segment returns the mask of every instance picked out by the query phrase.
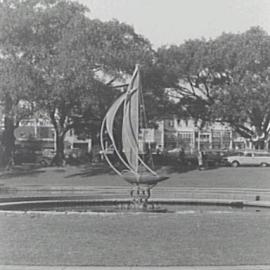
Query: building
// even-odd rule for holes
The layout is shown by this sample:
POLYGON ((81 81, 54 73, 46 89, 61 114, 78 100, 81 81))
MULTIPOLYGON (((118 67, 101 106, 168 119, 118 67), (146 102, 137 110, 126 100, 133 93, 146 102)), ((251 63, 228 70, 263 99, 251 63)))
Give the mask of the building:
MULTIPOLYGON (((252 145, 250 141, 240 136, 227 125, 216 122, 214 123, 208 123, 202 126, 200 122, 197 122, 192 119, 181 119, 174 116, 168 116, 156 121, 157 127, 153 129, 148 128, 143 130, 139 142, 141 151, 143 151, 144 143, 148 144, 154 152, 158 148, 161 150, 167 150, 175 148, 184 148, 185 152, 189 152, 191 153, 200 149, 203 150, 211 149, 215 150, 228 149, 251 149, 252 145)), ((26 147, 30 145, 52 150, 56 150, 55 137, 55 132, 50 120, 45 114, 39 115, 30 119, 22 120, 19 127, 15 131, 16 143, 26 147)), ((74 129, 67 132, 65 139, 65 148, 67 151, 76 149, 80 149, 84 152, 90 152, 92 147, 92 141, 88 138, 80 138, 74 134, 74 129)))
POLYGON ((208 150, 210 149, 217 150, 248 149, 252 147, 252 143, 240 136, 235 132, 234 132, 230 126, 218 122, 202 124, 201 122, 197 122, 193 119, 181 119, 173 116, 171 117, 166 117, 157 121, 158 127, 155 133, 155 143, 161 146, 161 149, 165 149, 182 148, 187 152, 193 152, 197 150, 208 150))
MULTIPOLYGON (((15 129, 14 133, 16 140, 16 145, 20 145, 22 147, 29 147, 36 148, 49 149, 54 151, 56 150, 55 135, 55 131, 53 126, 49 118, 44 115, 38 117, 34 117, 30 119, 27 119, 20 121, 19 127, 15 129)), ((65 150, 79 149, 88 154, 91 150, 92 144, 91 138, 87 138, 83 139, 78 137, 74 132, 74 130, 69 130, 66 135, 64 142, 65 146, 65 150)), ((3 121, 1 125, 3 127, 3 121)))

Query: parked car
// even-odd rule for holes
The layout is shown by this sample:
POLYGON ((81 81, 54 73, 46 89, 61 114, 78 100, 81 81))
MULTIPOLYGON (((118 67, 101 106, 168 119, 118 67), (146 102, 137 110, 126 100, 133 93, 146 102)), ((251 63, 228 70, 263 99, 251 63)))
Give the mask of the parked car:
POLYGON ((178 158, 179 154, 182 149, 183 148, 175 148, 173 149, 168 150, 164 153, 168 156, 171 157, 178 158))
POLYGON ((91 153, 89 153, 84 149, 78 148, 75 148, 71 149, 67 149, 64 151, 65 159, 66 163, 70 165, 76 165, 86 163, 90 161, 91 161, 91 153))
POLYGON ((204 164, 208 167, 212 167, 212 166, 216 167, 217 166, 224 165, 224 156, 226 155, 226 151, 220 150, 208 150, 203 152, 204 158, 204 164))
POLYGON ((198 164, 198 154, 196 153, 186 153, 185 156, 185 161, 186 165, 191 166, 197 166, 198 164))
POLYGON ((23 164, 30 163, 32 164, 37 163, 43 166, 47 166, 50 165, 51 159, 52 158, 45 155, 44 156, 42 150, 37 149, 25 148, 17 148, 15 151, 14 157, 14 161, 15 165, 19 165, 23 164))
POLYGON ((270 154, 269 152, 261 151, 239 151, 225 157, 223 159, 226 164, 232 166, 232 167, 245 166, 260 166, 265 167, 270 165, 270 154))
POLYGON ((184 153, 182 148, 174 148, 169 150, 165 149, 162 153, 161 151, 160 156, 162 159, 163 163, 168 164, 177 164, 185 162, 185 153, 184 153))

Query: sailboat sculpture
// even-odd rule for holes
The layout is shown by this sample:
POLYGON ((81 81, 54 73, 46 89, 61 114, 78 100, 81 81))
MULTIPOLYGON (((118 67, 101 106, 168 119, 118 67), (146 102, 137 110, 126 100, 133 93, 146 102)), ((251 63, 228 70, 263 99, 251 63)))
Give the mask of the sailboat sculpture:
POLYGON ((142 136, 142 132, 146 124, 146 120, 143 99, 139 65, 136 65, 131 81, 126 92, 121 95, 112 105, 109 109, 102 123, 101 130, 101 147, 105 158, 111 168, 122 178, 135 187, 130 191, 134 201, 146 203, 150 196, 150 190, 159 182, 168 179, 168 177, 158 175, 153 168, 153 161, 150 150, 144 151, 143 152, 140 146, 144 144, 138 139, 142 136), (122 127, 121 146, 114 136, 115 123, 115 119, 118 114, 121 114, 122 122, 121 129, 122 127), (114 163, 106 153, 105 146, 105 135, 107 142, 109 140, 114 151, 114 154, 118 161, 118 166, 114 163))

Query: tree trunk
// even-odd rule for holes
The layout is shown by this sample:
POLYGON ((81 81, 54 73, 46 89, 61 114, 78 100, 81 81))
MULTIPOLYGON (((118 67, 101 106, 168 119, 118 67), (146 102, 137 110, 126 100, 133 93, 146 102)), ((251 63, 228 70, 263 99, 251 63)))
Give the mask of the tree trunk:
POLYGON ((56 132, 56 154, 54 158, 53 159, 52 164, 58 166, 63 166, 64 164, 65 155, 64 154, 64 144, 65 132, 60 132, 62 133, 56 132))
POLYGON ((16 139, 14 133, 15 128, 13 118, 6 116, 5 115, 4 124, 5 128, 3 133, 2 136, 2 140, 3 154, 1 159, 1 163, 2 167, 6 167, 6 169, 10 169, 13 166, 14 162, 15 142, 16 139))

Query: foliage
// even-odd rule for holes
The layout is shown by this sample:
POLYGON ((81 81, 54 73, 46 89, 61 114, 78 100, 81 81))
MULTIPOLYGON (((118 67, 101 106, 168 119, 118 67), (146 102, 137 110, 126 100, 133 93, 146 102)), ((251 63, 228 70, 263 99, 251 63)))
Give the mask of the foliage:
POLYGON ((4 130, 1 136, 2 152, 2 158, 0 161, 0 166, 7 166, 13 163, 13 154, 15 145, 15 141, 14 130, 18 127, 21 120, 27 117, 33 113, 34 107, 29 98, 32 90, 32 83, 28 76, 28 70, 22 62, 18 58, 14 57, 15 58, 6 58, 0 60, 0 97, 2 109, 4 116, 4 130))
POLYGON ((270 48, 270 36, 259 27, 254 27, 244 33, 240 34, 223 34, 219 37, 213 40, 193 40, 185 42, 183 45, 159 49, 160 58, 164 66, 168 67, 175 76, 175 80, 172 83, 170 94, 181 100, 178 104, 187 114, 201 119, 207 121, 218 121, 230 123, 235 130, 243 136, 252 140, 258 148, 263 146, 265 142, 269 140, 270 127, 269 94, 270 48))
POLYGON ((156 62, 153 64, 143 66, 142 71, 142 82, 143 92, 147 118, 150 122, 149 124, 153 123, 157 117, 159 118, 174 112, 173 107, 173 103, 169 99, 166 93, 166 88, 170 86, 170 73, 166 72, 158 62, 156 62))
POLYGON ((82 128, 82 125, 91 122, 94 126, 100 121, 107 104, 115 93, 110 87, 114 81, 123 79, 127 73, 131 73, 136 62, 145 63, 151 61, 153 53, 149 42, 135 32, 131 26, 114 21, 104 23, 98 20, 91 20, 87 15, 87 9, 75 2, 60 0, 25 0, 19 2, 8 0, 2 3, 0 11, 1 18, 0 37, 3 54, 8 56, 15 54, 30 68, 29 77, 34 82, 35 90, 31 97, 39 108, 47 110, 56 131, 57 154, 56 159, 57 163, 61 164, 63 157, 63 142, 66 132, 72 128, 82 128))

